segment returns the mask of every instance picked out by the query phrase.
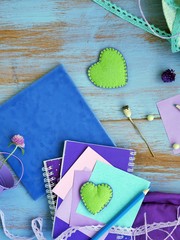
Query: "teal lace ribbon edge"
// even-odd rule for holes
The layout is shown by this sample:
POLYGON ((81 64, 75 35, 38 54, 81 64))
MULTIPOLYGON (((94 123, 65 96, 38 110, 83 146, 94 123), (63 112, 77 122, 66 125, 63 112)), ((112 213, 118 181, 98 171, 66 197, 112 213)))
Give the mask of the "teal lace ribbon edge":
MULTIPOLYGON (((91 0, 101 6, 108 11, 121 18, 138 27, 154 35, 153 33, 147 24, 143 19, 136 16, 130 13, 108 0, 91 0)), ((166 32, 166 31, 160 29, 151 24, 151 28, 158 34, 163 37, 170 37, 171 35, 171 34, 166 32)), ((172 52, 176 52, 180 50, 180 49, 177 45, 177 42, 176 44, 172 44, 171 48, 172 50, 172 52)), ((169 42, 171 42, 171 39, 168 39, 169 42)))
MULTIPOLYGON (((173 34, 175 34, 180 33, 180 9, 177 9, 176 12, 176 16, 175 21, 173 25, 173 32, 172 30, 173 34)), ((180 37, 178 37, 171 40, 171 46, 172 52, 176 52, 180 51, 180 37)))

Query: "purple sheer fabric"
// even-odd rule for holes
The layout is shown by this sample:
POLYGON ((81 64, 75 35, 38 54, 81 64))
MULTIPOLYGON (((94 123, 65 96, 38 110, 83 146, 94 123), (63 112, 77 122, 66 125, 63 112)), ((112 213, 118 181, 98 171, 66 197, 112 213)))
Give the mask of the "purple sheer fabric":
MULTIPOLYGON (((126 229, 127 236, 121 235, 124 230, 116 228, 115 232, 120 234, 109 233, 105 239, 108 240, 180 240, 180 194, 167 193, 155 192, 150 192, 145 198, 133 225, 133 229, 126 229)), ((74 240, 73 228, 69 228, 68 232, 64 233, 58 238, 55 240, 66 239, 66 238, 60 238, 65 235, 66 237, 69 236, 67 240, 74 240)), ((89 237, 85 237, 83 238, 78 239, 87 240, 90 238, 89 237)), ((91 230, 94 230, 93 226, 90 226, 91 230)), ((77 226, 76 231, 80 229, 77 226)), ((79 237, 81 233, 78 231, 79 237)))
MULTIPOLYGON (((144 225, 144 213, 146 213, 147 219, 147 224, 151 224, 155 222, 157 223, 162 222, 168 222, 168 221, 172 222, 176 220, 177 220, 178 214, 178 208, 180 205, 180 194, 165 193, 157 192, 151 192, 146 196, 138 214, 135 220, 133 227, 138 227, 142 225, 144 225)), ((154 240, 159 239, 157 240, 162 240, 166 238, 168 235, 164 230, 168 232, 170 234, 174 227, 168 227, 161 230, 156 230, 149 233, 148 232, 149 237, 153 239, 154 240)), ((177 227, 171 235, 173 237, 168 237, 167 240, 173 239, 178 240, 180 239, 180 226, 177 226, 177 227)), ((135 239, 139 240, 146 240, 145 236, 140 236, 135 239)))

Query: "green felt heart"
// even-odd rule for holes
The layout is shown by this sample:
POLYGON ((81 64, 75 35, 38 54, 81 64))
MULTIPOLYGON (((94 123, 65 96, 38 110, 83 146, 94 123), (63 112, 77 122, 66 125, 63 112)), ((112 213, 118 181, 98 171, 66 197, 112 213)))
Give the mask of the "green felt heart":
POLYGON ((109 184, 100 184, 96 185, 92 182, 85 182, 87 183, 83 184, 80 190, 80 195, 83 203, 89 212, 93 214, 93 215, 98 213, 99 212, 106 206, 107 206, 111 199, 113 194, 113 191, 109 184))
POLYGON ((115 49, 111 48, 106 48, 100 52, 99 61, 91 66, 88 70, 88 74, 89 78, 96 86, 106 88, 116 88, 124 86, 127 84, 127 69, 125 60, 123 56, 120 52, 115 49))

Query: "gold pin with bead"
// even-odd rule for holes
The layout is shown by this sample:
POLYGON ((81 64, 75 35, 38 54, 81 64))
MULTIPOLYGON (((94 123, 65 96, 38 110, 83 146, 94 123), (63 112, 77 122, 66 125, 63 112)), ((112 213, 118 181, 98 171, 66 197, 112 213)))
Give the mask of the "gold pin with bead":
POLYGON ((180 110, 180 105, 178 104, 173 105, 179 110, 180 110))
POLYGON ((152 157, 156 157, 155 156, 152 150, 151 149, 151 148, 145 138, 140 131, 136 125, 132 118, 132 113, 130 108, 127 104, 127 106, 122 107, 122 110, 125 116, 126 116, 133 126, 137 131, 145 143, 150 152, 152 156, 152 157))

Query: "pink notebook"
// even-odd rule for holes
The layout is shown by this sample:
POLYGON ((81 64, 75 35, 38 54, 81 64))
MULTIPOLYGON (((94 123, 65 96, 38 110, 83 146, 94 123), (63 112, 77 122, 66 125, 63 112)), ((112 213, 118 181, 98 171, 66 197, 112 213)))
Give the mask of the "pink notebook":
MULTIPOLYGON (((180 110, 178 110, 175 106, 175 104, 179 104, 180 106, 180 95, 176 95, 178 96, 175 96, 159 102, 157 104, 158 109, 162 119, 165 129, 169 139, 171 145, 173 145, 175 143, 176 143, 180 144, 180 110)), ((180 153, 180 149, 176 150, 173 150, 174 155, 175 154, 179 154, 180 153)))

